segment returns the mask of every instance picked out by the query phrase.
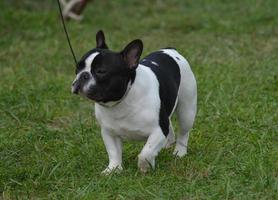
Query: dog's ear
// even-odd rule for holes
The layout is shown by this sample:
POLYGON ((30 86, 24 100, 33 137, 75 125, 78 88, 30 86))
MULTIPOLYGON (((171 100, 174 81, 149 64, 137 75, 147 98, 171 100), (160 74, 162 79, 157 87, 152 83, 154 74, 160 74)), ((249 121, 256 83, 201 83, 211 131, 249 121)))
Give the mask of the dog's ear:
POLYGON ((102 49, 108 49, 108 47, 105 42, 105 38, 104 34, 102 30, 99 30, 96 35, 96 47, 102 49))
POLYGON ((131 42, 125 47, 121 53, 125 62, 126 62, 130 70, 131 69, 136 69, 138 65, 140 57, 142 53, 143 49, 143 42, 141 40, 137 39, 131 42))

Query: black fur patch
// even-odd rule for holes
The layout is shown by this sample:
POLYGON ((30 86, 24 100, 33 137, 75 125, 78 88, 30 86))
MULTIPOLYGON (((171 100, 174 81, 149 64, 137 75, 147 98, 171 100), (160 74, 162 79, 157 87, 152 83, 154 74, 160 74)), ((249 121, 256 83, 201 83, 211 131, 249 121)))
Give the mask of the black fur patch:
POLYGON ((166 137, 169 132, 169 118, 174 108, 177 97, 181 78, 179 66, 175 60, 167 54, 163 53, 162 51, 158 51, 150 54, 143 59, 140 63, 141 64, 148 67, 153 71, 157 78, 159 83, 159 93, 161 101, 160 114, 159 119, 159 123, 163 132, 166 137))

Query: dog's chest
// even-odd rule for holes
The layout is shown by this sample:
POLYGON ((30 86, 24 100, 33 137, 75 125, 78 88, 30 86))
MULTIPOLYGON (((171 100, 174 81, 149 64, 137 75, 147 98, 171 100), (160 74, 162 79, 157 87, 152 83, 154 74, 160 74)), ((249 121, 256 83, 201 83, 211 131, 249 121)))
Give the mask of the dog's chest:
POLYGON ((96 116, 101 126, 106 128, 110 130, 114 134, 124 139, 131 140, 145 140, 151 133, 153 128, 158 120, 154 113, 148 110, 144 109, 139 110, 139 109, 135 112, 127 108, 120 110, 115 111, 105 110, 99 110, 96 107, 96 116))

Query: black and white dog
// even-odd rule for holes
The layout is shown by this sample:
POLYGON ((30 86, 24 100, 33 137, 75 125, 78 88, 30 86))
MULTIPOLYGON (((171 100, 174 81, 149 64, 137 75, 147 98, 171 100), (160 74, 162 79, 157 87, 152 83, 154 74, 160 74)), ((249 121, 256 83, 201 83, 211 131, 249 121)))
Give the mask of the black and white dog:
POLYGON ((185 58, 172 48, 165 48, 150 54, 140 61, 139 61, 143 48, 143 44, 141 40, 135 40, 131 42, 120 52, 116 52, 109 50, 105 42, 104 32, 100 31, 96 34, 96 47, 85 54, 77 64, 76 77, 72 85, 72 92, 78 94, 78 93, 94 101, 95 101, 95 114, 97 119, 101 126, 101 133, 109 158, 109 166, 102 172, 108 174, 114 170, 122 170, 122 139, 135 140, 147 140, 143 148, 138 157, 138 168, 143 172, 147 172, 150 166, 154 168, 155 164, 155 158, 159 152, 163 147, 167 147, 175 142, 175 137, 170 119, 175 110, 176 111, 180 127, 180 132, 176 140, 174 155, 181 157, 187 153, 187 147, 189 135, 189 131, 192 127, 196 113, 197 91, 196 81, 189 65, 185 58))

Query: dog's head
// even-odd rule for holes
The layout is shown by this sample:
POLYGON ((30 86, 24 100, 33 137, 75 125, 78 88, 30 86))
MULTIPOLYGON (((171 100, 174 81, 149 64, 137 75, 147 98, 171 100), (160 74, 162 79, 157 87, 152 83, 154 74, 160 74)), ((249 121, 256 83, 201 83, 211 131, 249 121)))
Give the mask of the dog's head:
POLYGON ((135 40, 131 42, 120 52, 116 52, 109 50, 105 42, 105 38, 104 34, 101 30, 96 33, 96 47, 85 54, 78 63, 76 69, 76 77, 72 84, 72 92, 76 94, 80 94, 88 98, 97 102, 108 103, 106 102, 116 101, 120 100, 126 92, 128 84, 134 80, 135 76, 135 71, 138 65, 139 61, 143 48, 143 44, 141 40, 135 40))

